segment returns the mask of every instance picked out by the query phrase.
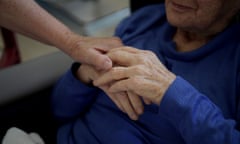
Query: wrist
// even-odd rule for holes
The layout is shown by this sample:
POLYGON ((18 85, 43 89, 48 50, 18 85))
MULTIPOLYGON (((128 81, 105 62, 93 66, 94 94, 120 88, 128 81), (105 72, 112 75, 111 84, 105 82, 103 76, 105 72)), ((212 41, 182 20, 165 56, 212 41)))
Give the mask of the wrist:
POLYGON ((84 37, 74 33, 70 31, 64 34, 64 37, 62 41, 58 43, 57 47, 61 49, 61 50, 67 54, 75 60, 76 60, 75 58, 76 54, 78 57, 78 54, 76 53, 78 53, 77 49, 79 49, 79 46, 82 41, 83 41, 84 37))

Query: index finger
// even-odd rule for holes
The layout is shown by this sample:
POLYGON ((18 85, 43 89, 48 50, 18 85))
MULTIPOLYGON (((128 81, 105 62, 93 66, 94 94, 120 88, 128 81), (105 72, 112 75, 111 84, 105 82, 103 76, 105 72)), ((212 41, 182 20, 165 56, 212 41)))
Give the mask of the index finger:
POLYGON ((139 52, 140 54, 140 50, 134 49, 136 48, 124 47, 120 47, 122 48, 117 48, 110 50, 107 54, 107 55, 112 61, 115 65, 126 66, 131 66, 137 63, 138 59, 137 58, 139 52))

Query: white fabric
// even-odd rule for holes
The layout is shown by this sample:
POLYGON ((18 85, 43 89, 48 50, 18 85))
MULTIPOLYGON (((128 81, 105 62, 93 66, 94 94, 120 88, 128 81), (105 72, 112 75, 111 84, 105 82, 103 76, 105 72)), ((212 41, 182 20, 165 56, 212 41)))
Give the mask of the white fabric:
POLYGON ((8 129, 2 141, 2 144, 44 144, 44 142, 42 138, 36 133, 32 133, 28 134, 22 130, 18 128, 14 127, 13 127, 9 129, 8 129))

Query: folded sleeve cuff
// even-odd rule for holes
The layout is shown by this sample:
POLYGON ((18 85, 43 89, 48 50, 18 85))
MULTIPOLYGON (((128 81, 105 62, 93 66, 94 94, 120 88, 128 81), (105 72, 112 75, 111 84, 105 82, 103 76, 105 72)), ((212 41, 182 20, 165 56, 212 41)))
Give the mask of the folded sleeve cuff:
POLYGON ((186 81, 182 78, 178 76, 175 80, 170 86, 166 92, 161 102, 159 109, 159 113, 164 115, 168 119, 177 126, 179 125, 182 118, 184 118, 184 117, 189 110, 192 110, 192 108, 196 100, 197 99, 202 96, 199 92, 186 81))

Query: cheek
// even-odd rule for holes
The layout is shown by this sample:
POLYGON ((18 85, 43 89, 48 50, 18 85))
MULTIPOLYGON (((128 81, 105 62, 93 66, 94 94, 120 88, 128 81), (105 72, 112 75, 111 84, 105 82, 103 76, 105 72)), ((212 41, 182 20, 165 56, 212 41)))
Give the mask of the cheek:
POLYGON ((197 30, 204 29, 211 25, 216 19, 218 15, 219 9, 219 3, 217 6, 217 3, 211 2, 208 0, 208 2, 203 0, 202 1, 198 1, 198 7, 196 10, 192 10, 185 13, 178 13, 174 11, 171 9, 171 5, 166 4, 166 6, 167 18, 170 24, 177 27, 186 29, 190 29, 194 30, 195 29, 197 30))
POLYGON ((224 8, 227 4, 227 3, 223 1, 229 1, 227 0, 198 0, 198 4, 199 8, 198 7, 197 14, 198 18, 204 19, 210 21, 215 19, 220 15, 222 14, 220 13, 224 13, 224 8))
POLYGON ((198 23, 199 24, 203 26, 207 26, 206 27, 211 25, 215 23, 215 21, 219 19, 219 18, 222 19, 218 16, 220 16, 222 12, 221 13, 221 9, 219 3, 213 3, 209 2, 208 6, 205 2, 205 5, 203 6, 200 5, 200 7, 196 12, 196 20, 198 23))

